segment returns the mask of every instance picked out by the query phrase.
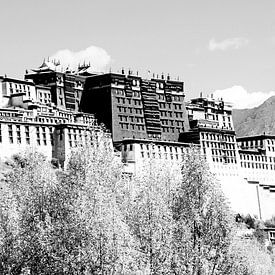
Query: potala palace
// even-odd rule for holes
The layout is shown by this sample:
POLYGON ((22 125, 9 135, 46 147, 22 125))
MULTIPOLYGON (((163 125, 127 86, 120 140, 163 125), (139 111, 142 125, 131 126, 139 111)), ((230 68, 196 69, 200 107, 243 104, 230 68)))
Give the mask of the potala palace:
POLYGON ((144 160, 152 158, 179 164, 185 151, 192 144, 198 146, 208 162, 210 168, 220 181, 224 192, 228 198, 233 209, 238 213, 253 214, 264 220, 275 214, 275 136, 267 135, 236 137, 232 117, 232 105, 219 99, 199 97, 185 103, 184 83, 163 75, 154 75, 149 79, 144 79, 131 71, 118 73, 91 73, 89 64, 80 65, 76 71, 62 70, 59 63, 55 61, 44 61, 40 67, 26 72, 24 79, 17 79, 6 76, 0 77, 0 159, 4 161, 13 155, 31 147, 41 152, 50 159, 55 159, 61 167, 65 166, 71 149, 92 133, 100 133, 104 127, 104 135, 108 136, 114 150, 124 164, 126 173, 136 173, 142 166, 144 160))

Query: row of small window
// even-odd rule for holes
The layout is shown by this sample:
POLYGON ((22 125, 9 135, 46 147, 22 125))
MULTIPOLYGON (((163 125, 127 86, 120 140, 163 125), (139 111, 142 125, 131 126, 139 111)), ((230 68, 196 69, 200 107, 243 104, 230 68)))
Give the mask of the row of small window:
POLYGON ((184 121, 177 121, 165 119, 161 119, 161 122, 162 126, 164 125, 168 125, 175 126, 173 125, 178 126, 184 126, 184 121))
POLYGON ((218 115, 206 113, 204 115, 205 119, 214 120, 218 121, 219 119, 218 115))
POLYGON ((36 116, 35 121, 43 123, 64 123, 69 122, 65 119, 57 119, 49 118, 41 117, 37 117, 36 116))
POLYGON ((71 113, 62 112, 58 111, 55 115, 55 116, 67 118, 71 119, 73 116, 71 113))
POLYGON ((271 140, 267 139, 267 144, 270 144, 275 145, 275 140, 271 139, 269 139, 271 140))
POLYGON ((183 128, 172 127, 168 127, 162 126, 162 130, 165 134, 165 132, 169 133, 167 132, 172 133, 178 133, 176 132, 180 133, 183 132, 183 128))
MULTIPOLYGON (((183 96, 180 96, 172 95, 172 100, 175 101, 182 102, 183 100, 183 96)), ((163 94, 157 94, 157 99, 160 100, 166 100, 166 96, 163 94)))
MULTIPOLYGON (((117 94, 115 95, 120 95, 124 97, 126 96, 125 91, 122 89, 112 89, 113 93, 117 94)), ((141 96, 140 92, 138 91, 131 91, 132 93, 132 97, 136 97, 140 98, 141 96)))
POLYGON ((132 113, 141 114, 143 113, 143 109, 139 108, 135 108, 129 107, 118 106, 118 111, 121 112, 125 112, 132 113))
MULTIPOLYGON (((76 133, 74 134, 68 133, 68 137, 69 145, 70 147, 77 146, 75 145, 79 144, 80 141, 83 141, 83 139, 87 139, 88 137, 88 136, 86 133, 85 135, 82 133, 76 134, 76 133)), ((62 137, 62 134, 59 136, 62 137)))
POLYGON ((140 125, 128 123, 119 122, 121 129, 130 130, 145 131, 145 127, 144 125, 140 125))
MULTIPOLYGON (((19 144, 23 143, 22 142, 22 133, 24 127, 25 133, 25 138, 26 144, 30 144, 30 128, 29 126, 25 126, 15 125, 15 130, 13 125, 9 124, 8 127, 8 133, 9 143, 13 143, 17 142, 19 144)), ((41 133, 40 131, 40 127, 36 127, 36 137, 37 143, 39 146, 43 142, 44 145, 47 145, 47 138, 46 129, 45 127, 41 127, 41 133)), ((51 126, 50 131, 50 136, 51 144, 53 144, 53 132, 54 130, 51 126)), ((2 142, 3 138, 2 139, 3 132, 1 123, 0 126, 0 142, 2 142)))
MULTIPOLYGON (((175 151, 177 153, 179 152, 184 153, 184 148, 182 147, 166 146, 165 144, 165 146, 145 144, 140 144, 141 151, 142 150, 153 151, 155 150, 159 152, 161 152, 161 148, 163 148, 164 152, 169 152, 167 151, 171 152, 175 151)), ((127 151, 127 148, 126 149, 127 151)))
MULTIPOLYGON (((206 113, 205 112, 204 117, 206 120, 215 120, 215 115, 210 114, 206 113)), ((218 119, 217 118, 217 120, 218 120, 218 119)))
POLYGON ((267 161, 271 162, 275 162, 275 157, 260 156, 256 155, 240 154, 240 159, 243 160, 249 160, 262 161, 267 162, 267 161))
MULTIPOLYGON (((41 127, 42 132, 40 131, 40 127, 36 127, 36 140, 38 145, 42 145, 42 144, 46 146, 48 142, 46 130, 46 127, 41 127)), ((52 146, 53 144, 53 130, 54 130, 51 126, 50 131, 50 140, 52 146)))
POLYGON ((225 122, 224 124, 223 122, 222 129, 228 129, 232 130, 233 129, 231 123, 227 123, 229 124, 227 126, 225 122))
POLYGON ((17 117, 18 115, 18 113, 6 112, 0 112, 0 117, 17 117))
POLYGON ((11 88, 10 90, 10 94, 22 93, 26 93, 29 98, 30 96, 30 91, 24 91, 17 89, 15 89, 15 90, 11 88))
POLYGON ((115 98, 117 99, 117 103, 121 104, 125 104, 125 103, 129 104, 133 104, 136 105, 141 106, 142 104, 141 100, 128 98, 119 97, 115 98))
MULTIPOLYGON (((218 115, 214 115, 206 113, 205 115, 205 119, 216 120, 218 121, 219 120, 218 115)), ((221 117, 223 118, 223 126, 226 127, 227 123, 230 128, 231 126, 231 119, 232 118, 228 117, 228 120, 226 124, 226 118, 225 116, 221 117)))
POLYGON ((235 141, 235 137, 234 136, 226 135, 217 134, 203 133, 202 131, 201 136, 202 139, 211 140, 215 140, 220 141, 233 142, 235 141))
POLYGON ((30 90, 30 86, 22 84, 10 83, 9 84, 9 85, 11 89, 14 85, 16 89, 18 88, 22 90, 22 89, 25 90, 30 90))
POLYGON ((119 117, 119 119, 122 123, 123 121, 126 122, 133 122, 140 123, 144 123, 144 118, 142 117, 126 116, 122 115, 118 115, 119 117))
POLYGON ((246 168, 264 169, 269 170, 269 169, 271 170, 275 170, 275 165, 262 163, 255 163, 251 162, 253 163, 247 162, 241 162, 241 167, 246 168))
POLYGON ((175 154, 175 155, 171 153, 172 154, 164 153, 165 154, 158 153, 158 154, 154 152, 153 153, 147 152, 147 153, 142 151, 141 153, 141 157, 143 158, 147 157, 148 158, 156 158, 158 157, 160 159, 169 159, 173 160, 174 159, 176 160, 183 159, 184 156, 182 155, 175 154))
POLYGON ((160 82, 156 82, 156 88, 159 89, 164 89, 164 83, 160 82))
POLYGON ((177 118, 183 118, 183 114, 182 112, 178 112, 174 111, 175 112, 169 111, 164 111, 160 110, 160 116, 165 117, 171 117, 175 116, 177 118))
POLYGON ((85 130, 73 128, 69 128, 68 131, 69 134, 77 135, 78 133, 80 135, 84 133, 85 131, 85 130))
POLYGON ((45 103, 46 104, 51 102, 51 95, 52 94, 48 93, 39 92, 39 100, 41 103, 45 103))
POLYGON ((271 152, 275 152, 275 148, 270 146, 267 146, 267 150, 271 152))
POLYGON ((234 158, 222 157, 212 157, 213 162, 228 163, 232 163, 236 164, 237 162, 238 161, 234 158))
MULTIPOLYGON (((8 125, 8 133, 9 141, 10 143, 14 143, 15 140, 13 128, 13 125, 8 125)), ((16 135, 17 143, 21 144, 20 143, 22 142, 21 133, 21 129, 20 125, 16 125, 16 135)), ((26 143, 29 144, 30 144, 30 131, 29 126, 25 126, 25 133, 26 143)))
MULTIPOLYGON (((150 154, 155 155, 157 152, 160 156, 162 154, 162 150, 165 154, 169 151, 172 156, 175 151, 176 155, 179 153, 183 154, 186 150, 182 147, 163 146, 157 145, 144 144, 140 144, 141 154, 150 154)), ((133 144, 127 144, 122 147, 123 152, 124 151, 133 151, 133 144)))
POLYGON ((248 148, 253 147, 251 148, 258 147, 262 147, 263 145, 263 140, 252 140, 248 141, 241 141, 240 143, 241 147, 246 148, 248 148))
POLYGON ((211 151, 212 155, 223 155, 235 157, 236 156, 236 152, 232 150, 233 151, 228 151, 218 150, 212 149, 211 151))
MULTIPOLYGON (((128 80, 127 84, 130 85, 138 87, 140 86, 140 80, 138 79, 134 79, 130 80, 132 79, 126 79, 128 80)), ((118 80, 115 80, 115 84, 116 86, 118 82, 116 81, 118 80)))
POLYGON ((16 90, 17 89, 22 90, 27 91, 25 90, 29 91, 30 90, 30 86, 28 85, 13 83, 9 83, 10 88, 11 90, 14 86, 16 90))
POLYGON ((177 110, 181 110, 182 108, 182 104, 172 103, 174 104, 170 103, 159 102, 159 107, 164 109, 168 109, 166 108, 171 109, 173 105, 174 107, 174 109, 177 110))
POLYGON ((202 147, 220 148, 229 149, 230 149, 234 150, 235 148, 235 144, 233 144, 227 143, 223 144, 220 142, 214 142, 206 141, 202 141, 202 147))
MULTIPOLYGON (((214 113, 218 112, 217 111, 217 110, 211 109, 211 113, 210 115, 209 111, 205 114, 208 115, 208 118, 212 118, 214 120, 219 120, 219 115, 214 113)), ((222 116, 223 123, 224 122, 230 122, 232 121, 231 116, 220 115, 222 116)))
MULTIPOLYGON (((68 129, 68 137, 69 145, 72 147, 74 143, 75 145, 81 141, 85 140, 90 137, 89 131, 81 129, 68 129)), ((59 134, 60 136, 60 140, 62 140, 63 136, 63 131, 60 131, 59 134)))

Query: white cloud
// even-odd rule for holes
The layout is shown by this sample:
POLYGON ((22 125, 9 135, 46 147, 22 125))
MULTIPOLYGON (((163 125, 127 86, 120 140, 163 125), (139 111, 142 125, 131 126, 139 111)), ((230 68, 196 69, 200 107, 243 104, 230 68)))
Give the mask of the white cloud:
POLYGON ((242 47, 247 45, 249 41, 248 40, 248 39, 240 37, 234 37, 236 38, 231 38, 223 40, 224 41, 217 42, 214 38, 209 41, 208 49, 211 51, 220 50, 224 51, 228 49, 238 49, 242 47))
POLYGON ((79 64, 83 64, 84 60, 87 65, 90 61, 92 71, 103 71, 105 70, 107 65, 111 63, 111 58, 109 54, 103 49, 99 47, 95 46, 89 46, 88 48, 75 52, 72 51, 68 49, 58 50, 55 54, 50 57, 51 60, 55 59, 60 61, 60 62, 63 67, 67 67, 68 66, 73 69, 76 69, 79 64))
POLYGON ((233 103, 233 108, 237 109, 250 108, 257 107, 270 97, 275 95, 275 91, 271 91, 266 93, 262 92, 254 92, 250 93, 241 86, 233 86, 233 87, 222 90, 216 90, 213 94, 214 98, 222 98, 224 101, 233 103))

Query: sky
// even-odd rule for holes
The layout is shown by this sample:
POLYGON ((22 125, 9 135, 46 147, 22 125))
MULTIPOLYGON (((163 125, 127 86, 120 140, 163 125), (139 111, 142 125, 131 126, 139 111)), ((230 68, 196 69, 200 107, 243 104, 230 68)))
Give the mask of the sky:
POLYGON ((42 64, 44 58, 58 59, 66 66, 74 67, 80 62, 90 62, 93 70, 98 72, 111 70, 115 72, 122 68, 136 72, 145 77, 163 74, 185 82, 186 100, 199 96, 201 92, 206 96, 212 94, 234 103, 235 108, 250 108, 258 105, 270 96, 275 95, 275 0, 172 0, 168 1, 158 0, 140 0, 136 1, 122 0, 83 0, 79 1, 65 0, 1 0, 0 33, 0 75, 7 75, 11 77, 23 78, 26 69, 36 68, 42 64))

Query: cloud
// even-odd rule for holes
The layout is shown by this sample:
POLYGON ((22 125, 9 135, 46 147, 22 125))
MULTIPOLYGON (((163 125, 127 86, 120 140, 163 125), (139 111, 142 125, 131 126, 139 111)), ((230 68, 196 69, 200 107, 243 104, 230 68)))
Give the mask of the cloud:
POLYGON ((236 38, 231 38, 223 40, 224 41, 217 42, 214 38, 209 41, 208 49, 211 51, 220 50, 224 51, 230 49, 238 49, 242 47, 247 45, 249 41, 248 40, 248 39, 240 37, 234 37, 236 38))
POLYGON ((250 108, 257 107, 270 97, 275 95, 275 91, 271 91, 266 93, 264 92, 254 92, 250 93, 241 86, 233 86, 233 87, 222 90, 216 90, 213 94, 214 98, 223 98, 223 100, 229 102, 233 103, 233 108, 237 109, 250 108))
POLYGON ((111 63, 111 58, 109 54, 103 49, 99 47, 95 46, 89 46, 88 48, 75 52, 72 51, 68 49, 58 50, 55 54, 50 57, 51 60, 55 59, 60 61, 60 62, 63 67, 67 67, 68 66, 73 69, 76 69, 79 64, 83 64, 84 60, 87 65, 90 61, 92 71, 103 71, 105 70, 107 65, 111 63))

